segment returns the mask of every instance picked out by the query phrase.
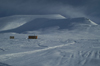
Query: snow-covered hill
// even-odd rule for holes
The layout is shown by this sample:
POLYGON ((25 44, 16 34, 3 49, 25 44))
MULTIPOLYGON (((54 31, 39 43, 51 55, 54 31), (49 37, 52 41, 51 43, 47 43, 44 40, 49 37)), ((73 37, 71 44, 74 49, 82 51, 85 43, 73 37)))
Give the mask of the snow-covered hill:
MULTIPOLYGON (((83 17, 77 18, 67 18, 69 19, 61 18, 54 18, 53 20, 53 16, 51 19, 51 17, 49 18, 43 17, 45 18, 41 17, 43 18, 37 18, 29 21, 29 20, 25 23, 22 25, 20 23, 20 26, 17 26, 17 27, 10 30, 2 31, 0 32, 2 33, 7 32, 11 32, 22 33, 27 31, 42 30, 46 30, 44 29, 48 30, 49 28, 60 29, 75 30, 87 30, 91 28, 92 26, 96 26, 97 28, 97 24, 89 19, 83 17)), ((14 26, 14 25, 12 22, 13 26, 14 26)))
POLYGON ((12 29, 19 27, 23 25, 28 22, 37 18, 43 18, 56 19, 64 19, 66 18, 59 14, 54 14, 52 15, 17 15, 6 17, 0 18, 0 31, 12 29))
POLYGON ((98 25, 94 22, 89 19, 83 17, 77 18, 69 18, 67 19, 60 15, 48 15, 42 16, 44 15, 32 16, 27 16, 23 15, 25 16, 14 16, 2 18, 0 20, 0 42, 0 66, 100 66, 100 26, 98 25), (30 35, 34 35, 34 34, 38 36, 38 39, 28 39, 29 34, 30 35), (10 36, 14 36, 15 37, 14 39, 10 39, 10 36))

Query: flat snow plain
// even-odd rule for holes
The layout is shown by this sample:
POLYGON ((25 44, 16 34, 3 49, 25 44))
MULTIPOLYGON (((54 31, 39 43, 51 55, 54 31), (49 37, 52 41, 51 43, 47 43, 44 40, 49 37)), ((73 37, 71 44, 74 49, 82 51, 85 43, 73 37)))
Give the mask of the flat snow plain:
POLYGON ((46 33, 42 33, 38 31, 37 32, 33 31, 34 32, 29 32, 25 34, 10 33, 6 33, 0 34, 0 66, 100 66, 100 36, 97 34, 86 32, 78 32, 63 30, 65 31, 57 31, 50 33, 51 32, 46 33), (30 35, 33 35, 33 33, 36 33, 38 37, 38 39, 28 39, 26 38, 30 35), (15 39, 9 39, 9 36, 15 36, 15 39))

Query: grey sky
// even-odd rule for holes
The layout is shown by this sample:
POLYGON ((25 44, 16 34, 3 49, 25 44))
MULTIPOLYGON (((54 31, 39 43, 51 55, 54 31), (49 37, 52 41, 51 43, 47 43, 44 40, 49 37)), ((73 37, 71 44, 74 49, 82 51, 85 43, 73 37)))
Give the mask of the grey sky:
POLYGON ((100 0, 0 0, 0 17, 2 17, 14 15, 32 15, 36 14, 34 15, 39 14, 39 15, 42 14, 61 14, 67 17, 74 17, 72 18, 77 17, 86 17, 91 19, 97 22, 99 21, 100 13, 100 8, 99 10, 100 6, 100 0))

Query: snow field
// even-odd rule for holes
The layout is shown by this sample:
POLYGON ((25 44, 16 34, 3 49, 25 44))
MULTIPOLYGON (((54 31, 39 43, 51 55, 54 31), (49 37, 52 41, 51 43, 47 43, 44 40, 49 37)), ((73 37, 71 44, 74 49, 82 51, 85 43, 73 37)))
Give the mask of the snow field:
POLYGON ((42 34, 44 33, 38 34, 38 39, 25 39, 31 34, 12 34, 10 33, 0 34, 0 36, 4 36, 2 35, 6 36, 1 39, 0 40, 0 62, 10 64, 8 65, 15 66, 27 66, 31 65, 38 66, 70 66, 98 66, 100 65, 99 60, 100 62, 100 49, 99 47, 100 41, 99 37, 93 36, 91 36, 91 34, 79 33, 74 35, 75 32, 66 32, 62 31, 61 33, 54 33, 42 34), (9 37, 11 35, 13 35, 17 38, 13 39, 6 38, 9 37), (84 36, 82 35, 84 34, 84 36))
POLYGON ((67 19, 61 15, 57 14, 55 15, 17 15, 8 17, 0 18, 0 58, 0 66, 100 66, 100 26, 94 22, 89 19, 83 17, 77 18, 69 18, 67 19), (38 37, 38 39, 28 39, 29 34, 30 35, 37 35, 38 37), (10 36, 14 36, 15 37, 14 39, 10 39, 10 36))

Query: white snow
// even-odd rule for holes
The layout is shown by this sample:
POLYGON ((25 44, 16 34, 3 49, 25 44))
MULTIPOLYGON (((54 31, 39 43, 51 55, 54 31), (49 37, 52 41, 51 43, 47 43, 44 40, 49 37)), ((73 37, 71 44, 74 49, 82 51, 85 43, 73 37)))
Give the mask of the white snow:
MULTIPOLYGON (((43 51, 53 49, 66 46, 73 44, 75 43, 73 42, 74 43, 70 43, 62 45, 61 45, 50 47, 43 49, 30 51, 23 52, 15 53, 8 54, 0 55, 0 59, 3 59, 9 60, 10 57, 10 59, 14 57, 17 57, 22 56, 28 54, 30 54, 43 51), (6 59, 7 57, 8 59, 6 59)), ((4 60, 4 61, 5 61, 6 60, 4 60)))
POLYGON ((0 18, 0 31, 12 29, 19 27, 25 24, 26 23, 30 22, 30 21, 35 19, 38 18, 43 18, 56 19, 65 19, 65 17, 59 14, 54 14, 50 15, 16 15, 2 18, 0 18))
POLYGON ((8 24, 8 25, 5 26, 7 27, 2 28, 1 31, 6 30, 13 29, 17 27, 19 27, 25 24, 26 22, 23 21, 23 23, 16 23, 18 22, 14 23, 13 22, 8 24))
MULTIPOLYGON (((63 31, 58 31, 51 33, 44 33, 46 34, 40 33, 38 31, 37 36, 38 34, 38 39, 26 39, 30 34, 18 34, 8 33, 0 34, 0 36, 3 38, 0 38, 0 62, 13 66, 26 66, 30 65, 35 66, 65 66, 69 65, 74 66, 89 66, 93 65, 95 66, 99 66, 100 56, 100 36, 96 35, 97 34, 81 32, 78 33, 74 31, 69 31, 61 30, 63 31), (9 39, 9 35, 10 36, 13 35, 15 36, 15 39, 9 39)), ((32 31, 31 34, 32 36, 32 32, 34 33, 35 31, 32 31)))
MULTIPOLYGON (((49 29, 55 30, 53 29, 58 30, 62 29, 73 30, 77 30, 81 31, 82 30, 86 30, 87 29, 88 30, 89 28, 93 28, 93 29, 98 27, 91 27, 94 26, 99 26, 95 24, 97 23, 91 22, 93 21, 87 20, 87 19, 83 17, 79 18, 72 18, 66 19, 62 17, 61 16, 61 15, 53 15, 54 16, 52 17, 52 15, 51 15, 40 16, 38 15, 33 17, 35 18, 32 20, 32 17, 28 17, 24 20, 21 21, 23 22, 18 22, 16 19, 15 22, 10 23, 5 26, 7 27, 3 27, 2 30, 6 30, 7 31, 0 31, 0 33, 13 32, 19 33, 23 33, 28 31, 32 31, 36 30, 34 31, 39 30, 51 30, 49 29), (58 18, 58 16, 59 16, 62 18, 58 18), (57 16, 56 18, 53 18, 54 17, 57 16), (11 28, 11 30, 7 30, 9 29, 11 28), (26 20, 28 21, 25 21, 26 20), (14 26, 15 25, 17 26, 14 26), (17 28, 14 28, 15 27, 17 28)), ((19 18, 22 18, 22 16, 18 17, 20 16, 16 16, 19 18)))
POLYGON ((97 24, 89 19, 90 22, 94 25, 99 25, 97 24))
MULTIPOLYGON (((55 20, 50 19, 46 19, 46 20, 52 20, 50 21, 49 21, 43 22, 47 25, 49 25, 45 22, 51 22, 53 23, 54 24, 49 23, 50 27, 46 26, 45 25, 45 29, 41 30, 43 29, 32 31, 30 30, 23 33, 15 33, 11 32, 7 33, 0 33, 0 65, 3 66, 100 66, 100 33, 99 26, 94 24, 94 25, 88 22, 84 22, 84 20, 82 17, 83 21, 79 18, 77 19, 72 19, 72 23, 70 24, 66 23, 66 19, 53 19, 55 20), (65 24, 62 25, 66 26, 66 24, 71 25, 72 25, 71 27, 75 28, 72 30, 69 29, 69 30, 65 27, 62 28, 64 29, 57 30, 62 27, 62 26, 59 20, 65 24), (34 35, 34 34, 38 36, 38 39, 27 39, 29 35, 34 35), (9 37, 11 36, 15 36, 15 39, 10 39, 9 37), (55 23, 54 23, 51 21, 54 21, 55 23), (88 31, 87 32, 87 27, 88 29, 88 31), (65 20, 65 22, 62 21, 65 20), (56 22, 57 20, 59 22, 56 22), (56 24, 57 23, 59 23, 60 24, 56 24), (81 30, 76 30, 79 29, 81 30), (86 26, 90 26, 88 27, 86 26), (53 25, 55 26, 52 26, 53 25)), ((31 26, 29 25, 34 23, 25 23, 28 25, 22 25, 24 26, 23 29, 27 28, 25 27, 27 26, 31 26)), ((45 21, 45 19, 42 19, 44 21, 45 21)), ((38 21, 37 19, 37 21, 36 24, 38 21)), ((14 24, 13 22, 12 25, 14 24)), ((41 22, 41 18, 40 20, 41 22)), ((40 23, 39 25, 41 25, 40 23)))

